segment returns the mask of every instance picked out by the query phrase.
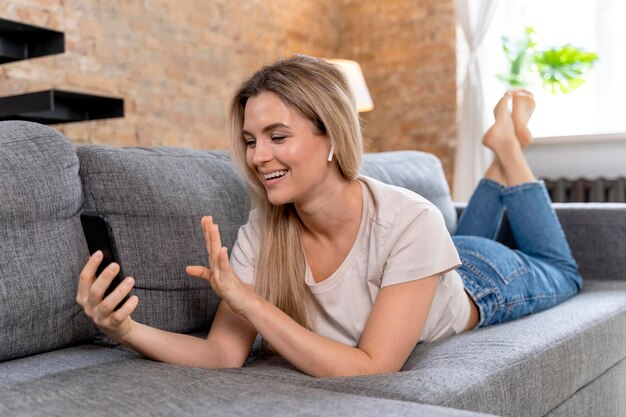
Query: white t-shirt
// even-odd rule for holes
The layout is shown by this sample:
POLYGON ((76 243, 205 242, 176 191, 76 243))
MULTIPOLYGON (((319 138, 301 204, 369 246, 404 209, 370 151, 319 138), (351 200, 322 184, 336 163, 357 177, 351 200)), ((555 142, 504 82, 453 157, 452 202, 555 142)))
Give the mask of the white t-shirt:
MULTIPOLYGON (((432 341, 451 335, 461 333, 467 325, 470 315, 470 307, 461 278, 455 270, 461 263, 440 211, 432 203, 410 190, 386 184, 368 177, 360 176, 363 199, 363 206, 359 230, 354 244, 341 266, 329 277, 316 284, 307 263, 305 275, 305 280, 315 300, 313 308, 313 330, 320 335, 351 346, 357 346, 379 291, 386 286, 408 282, 438 274, 442 274, 420 341, 432 341)), ((246 283, 253 284, 259 243, 257 216, 254 210, 250 214, 248 222, 240 228, 230 259, 232 269, 246 283)))

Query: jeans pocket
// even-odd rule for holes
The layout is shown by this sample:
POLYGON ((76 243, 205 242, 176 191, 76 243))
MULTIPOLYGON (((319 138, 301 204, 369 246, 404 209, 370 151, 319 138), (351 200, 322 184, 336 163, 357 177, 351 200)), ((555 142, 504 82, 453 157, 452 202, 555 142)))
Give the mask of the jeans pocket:
POLYGON ((528 266, 524 260, 513 250, 495 241, 480 237, 464 237, 461 239, 455 238, 454 241, 460 256, 464 263, 471 264, 474 269, 480 270, 482 274, 490 277, 497 276, 503 283, 507 285, 528 272, 528 266))

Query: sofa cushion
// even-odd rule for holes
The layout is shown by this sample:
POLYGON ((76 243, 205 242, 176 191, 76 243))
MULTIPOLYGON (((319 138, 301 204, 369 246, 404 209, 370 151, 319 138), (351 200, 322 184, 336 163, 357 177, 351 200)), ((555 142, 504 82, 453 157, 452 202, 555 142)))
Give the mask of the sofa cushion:
POLYGON ((430 201, 438 207, 442 213, 449 231, 455 227, 457 216, 451 198, 449 189, 440 160, 433 155, 421 151, 399 151, 364 154, 361 173, 386 183, 406 188, 419 194, 430 201))
POLYGON ((29 356, 0 363, 0 389, 20 385, 24 385, 62 373, 74 372, 84 368, 92 368, 96 366, 108 364, 117 361, 140 357, 136 352, 120 348, 116 349, 86 344, 29 356))
POLYGON ((626 358, 626 281, 591 281, 585 283, 583 292, 554 308, 510 322, 479 329, 432 343, 420 344, 416 347, 400 373, 342 378, 314 379, 298 372, 278 356, 260 356, 245 369, 228 371, 234 373, 243 372, 262 381, 274 381, 367 396, 417 402, 502 415, 529 416, 543 416, 614 365, 626 358))
POLYGON ((226 152, 196 150, 177 148, 113 148, 102 146, 90 145, 77 148, 84 194, 84 211, 104 214, 110 222, 120 251, 121 262, 126 274, 134 277, 136 281, 134 292, 139 298, 139 304, 133 318, 142 323, 174 332, 189 332, 209 325, 217 307, 219 300, 206 282, 187 276, 184 269, 188 265, 207 265, 207 253, 200 227, 200 220, 203 215, 212 215, 220 227, 223 246, 232 247, 239 227, 247 221, 249 202, 243 182, 235 173, 226 152))
POLYGON ((157 415, 212 416, 343 416, 348 415, 373 416, 476 417, 486 415, 415 403, 363 397, 271 382, 261 382, 243 375, 234 375, 217 370, 208 370, 154 362, 121 350, 89 346, 85 346, 32 357, 22 360, 0 365, 0 374, 9 376, 10 383, 0 381, 0 416, 75 416, 116 415, 153 416, 157 415), (20 372, 27 377, 16 378, 20 372))
POLYGON ((67 139, 55 130, 34 122, 0 122, 0 357, 0 361, 43 352, 81 342, 91 337, 94 328, 75 301, 78 277, 88 255, 78 215, 82 202, 81 184, 78 175, 78 161, 74 148, 67 139))
POLYGON ((572 396, 548 413, 545 417, 597 416, 624 416, 626 409, 626 365, 626 359, 622 361, 605 372, 590 383, 583 387, 572 396))

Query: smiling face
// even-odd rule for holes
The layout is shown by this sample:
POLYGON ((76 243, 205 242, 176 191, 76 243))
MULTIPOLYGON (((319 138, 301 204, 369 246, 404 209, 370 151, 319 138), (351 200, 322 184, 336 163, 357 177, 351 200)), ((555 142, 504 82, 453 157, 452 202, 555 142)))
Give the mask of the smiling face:
POLYGON ((243 139, 246 144, 246 164, 264 184, 269 202, 275 205, 290 203, 304 203, 323 191, 326 183, 337 174, 337 168, 327 160, 331 145, 328 136, 320 132, 312 121, 305 118, 296 110, 285 104, 275 93, 263 92, 247 100, 244 116, 243 139))

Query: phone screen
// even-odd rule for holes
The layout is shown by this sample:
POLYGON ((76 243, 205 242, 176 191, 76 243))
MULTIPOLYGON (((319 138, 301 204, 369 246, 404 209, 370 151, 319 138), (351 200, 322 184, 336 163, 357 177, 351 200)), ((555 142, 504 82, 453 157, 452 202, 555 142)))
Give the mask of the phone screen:
MULTIPOLYGON (((97 278, 101 273, 110 263, 115 262, 119 264, 120 270, 107 289, 103 298, 106 298, 121 282, 124 276, 122 267, 113 235, 112 230, 105 217, 98 214, 86 213, 82 213, 80 217, 88 248, 90 255, 99 250, 104 254, 103 259, 96 272, 97 278)), ((117 310, 126 300, 127 296, 115 309, 117 310)))

